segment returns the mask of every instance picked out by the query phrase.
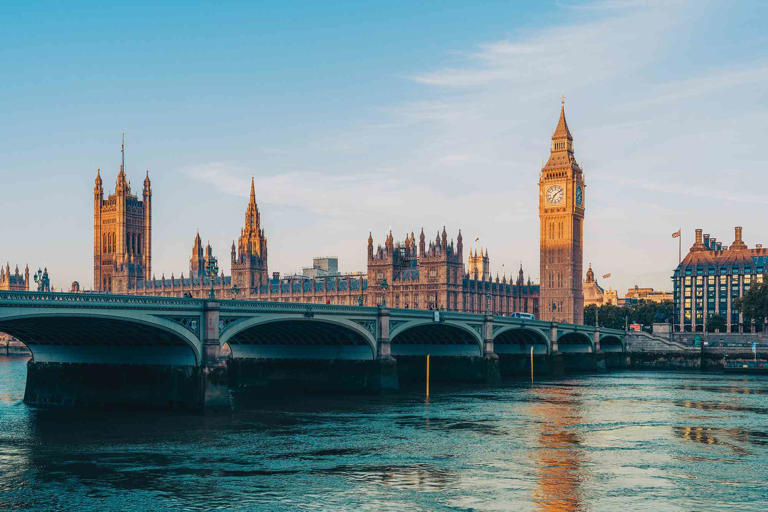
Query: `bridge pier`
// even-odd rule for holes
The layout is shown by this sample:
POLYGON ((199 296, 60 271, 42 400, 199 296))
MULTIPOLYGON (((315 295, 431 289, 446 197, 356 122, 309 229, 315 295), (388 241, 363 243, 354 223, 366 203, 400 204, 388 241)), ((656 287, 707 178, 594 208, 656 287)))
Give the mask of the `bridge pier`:
POLYGON ((204 322, 203 333, 203 347, 200 374, 200 395, 201 399, 200 408, 207 411, 232 409, 232 402, 229 384, 228 368, 225 360, 221 357, 220 332, 220 310, 219 303, 215 301, 205 301, 203 309, 203 318, 204 322))
POLYGON ((483 351, 485 371, 484 381, 486 385, 492 386, 497 385, 501 382, 500 364, 499 355, 495 353, 493 334, 493 317, 490 315, 485 315, 483 327, 484 340, 483 347, 483 351))
POLYGON ((41 362, 29 360, 27 370, 27 379, 24 399, 25 403, 38 406, 47 405, 82 407, 129 407, 198 410, 203 399, 201 384, 203 380, 201 368, 192 366, 136 365, 41 362))
POLYGON ((377 355, 375 372, 373 376, 374 380, 372 388, 376 391, 390 391, 399 389, 399 379, 397 361, 391 354, 390 329, 390 313, 388 309, 383 308, 379 308, 377 315, 377 355))

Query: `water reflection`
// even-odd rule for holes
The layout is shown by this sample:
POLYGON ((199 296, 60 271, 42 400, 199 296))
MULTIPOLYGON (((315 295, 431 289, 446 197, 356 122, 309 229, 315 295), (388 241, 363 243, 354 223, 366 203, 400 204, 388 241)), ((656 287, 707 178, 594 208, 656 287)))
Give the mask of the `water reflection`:
POLYGON ((535 423, 538 433, 538 448, 533 453, 538 470, 538 480, 534 498, 538 510, 549 512, 566 512, 582 510, 581 483, 583 478, 582 459, 579 447, 582 440, 577 427, 581 422, 579 407, 580 403, 574 389, 565 386, 534 388, 534 404, 531 408, 532 416, 538 419, 535 423))
POLYGON ((697 401, 679 400, 674 403, 678 406, 690 409, 695 409, 705 411, 726 411, 761 414, 768 414, 768 408, 743 405, 731 403, 710 401, 697 401))
POLYGON ((674 428, 674 433, 679 437, 683 439, 709 445, 715 445, 729 447, 738 455, 748 455, 749 451, 742 446, 747 445, 757 445, 764 446, 768 445, 768 432, 743 428, 728 428, 693 426, 681 426, 674 428))
POLYGON ((402 490, 439 491, 459 482, 458 475, 446 469, 438 469, 427 464, 414 464, 412 465, 375 465, 365 466, 351 465, 337 466, 332 468, 315 470, 316 473, 340 475, 350 479, 364 482, 381 484, 402 490))

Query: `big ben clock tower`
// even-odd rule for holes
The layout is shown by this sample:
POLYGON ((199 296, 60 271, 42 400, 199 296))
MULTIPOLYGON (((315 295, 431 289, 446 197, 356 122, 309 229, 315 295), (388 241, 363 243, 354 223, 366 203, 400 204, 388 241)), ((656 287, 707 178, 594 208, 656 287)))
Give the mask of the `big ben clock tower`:
POLYGON ((550 157, 542 169, 539 184, 540 248, 540 319, 579 324, 583 323, 582 258, 583 250, 583 225, 585 201, 583 172, 574 158, 573 140, 566 121, 564 111, 564 102, 561 102, 560 118, 552 138, 550 157))

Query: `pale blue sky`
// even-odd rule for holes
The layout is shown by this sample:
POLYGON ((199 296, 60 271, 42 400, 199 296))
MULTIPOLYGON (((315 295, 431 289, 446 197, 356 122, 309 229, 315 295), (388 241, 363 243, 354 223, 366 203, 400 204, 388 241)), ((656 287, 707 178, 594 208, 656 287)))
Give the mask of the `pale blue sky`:
POLYGON ((271 271, 295 272, 317 255, 338 255, 342 271, 364 270, 365 242, 370 229, 378 244, 391 226, 397 239, 423 226, 430 237, 445 224, 452 237, 460 227, 467 241, 478 237, 489 249, 494 272, 509 272, 521 264, 538 279, 537 179, 557 118, 560 94, 565 92, 567 115, 586 180, 585 264, 591 261, 597 274, 613 273, 612 285, 621 290, 636 284, 668 289, 678 249, 670 234, 682 226, 684 249, 691 244, 695 226, 730 244, 733 225, 743 225, 746 243, 768 243, 765 185, 768 102, 767 2, 605 0, 593 2, 213 2, 193 7, 181 2, 125 2, 106 6, 100 2, 0 3, 0 261, 49 267, 55 287, 68 287, 73 280, 92 286, 92 190, 96 167, 101 167, 106 188, 113 188, 119 164, 120 133, 126 131, 127 172, 138 190, 146 167, 153 181, 153 270, 156 275, 186 272, 195 230, 211 242, 227 273, 229 246, 242 225, 251 175, 256 177, 257 196, 269 242, 271 271))

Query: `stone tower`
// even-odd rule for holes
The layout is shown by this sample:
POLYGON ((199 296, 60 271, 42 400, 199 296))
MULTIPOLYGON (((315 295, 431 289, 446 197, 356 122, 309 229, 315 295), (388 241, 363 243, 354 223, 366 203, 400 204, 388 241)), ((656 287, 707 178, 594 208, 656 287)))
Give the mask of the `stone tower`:
POLYGON ((468 261, 468 271, 470 279, 486 281, 490 278, 490 267, 487 247, 484 254, 482 248, 479 250, 470 250, 468 261))
POLYGON ((259 290, 259 287, 268 283, 267 251, 267 241, 263 229, 260 225, 260 214, 255 199, 255 186, 252 178, 249 202, 245 216, 245 222, 238 241, 237 251, 233 241, 231 256, 232 277, 233 283, 241 290, 259 290))
POLYGON ((105 199, 102 178, 98 169, 94 190, 94 290, 99 291, 123 293, 138 281, 151 278, 151 185, 147 170, 141 199, 131 193, 131 189, 125 173, 124 140, 121 149, 121 164, 114 192, 105 199))
POLYGON ((583 249, 583 225, 585 200, 583 172, 574 158, 573 141, 564 113, 564 103, 561 103, 560 117, 552 138, 550 157, 542 169, 539 182, 540 250, 540 318, 546 321, 553 318, 557 321, 579 324, 583 323, 582 259, 583 249))

